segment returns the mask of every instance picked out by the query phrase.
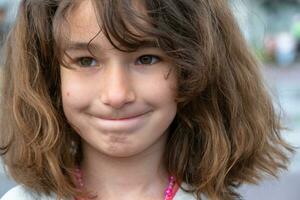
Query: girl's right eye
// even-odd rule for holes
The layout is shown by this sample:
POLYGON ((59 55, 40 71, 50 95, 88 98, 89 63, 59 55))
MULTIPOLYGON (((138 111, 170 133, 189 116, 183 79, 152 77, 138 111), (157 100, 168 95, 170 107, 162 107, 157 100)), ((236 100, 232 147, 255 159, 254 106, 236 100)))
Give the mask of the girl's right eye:
POLYGON ((75 58, 75 63, 81 67, 87 68, 88 67, 96 67, 98 64, 96 60, 94 58, 90 57, 81 57, 76 59, 75 58))

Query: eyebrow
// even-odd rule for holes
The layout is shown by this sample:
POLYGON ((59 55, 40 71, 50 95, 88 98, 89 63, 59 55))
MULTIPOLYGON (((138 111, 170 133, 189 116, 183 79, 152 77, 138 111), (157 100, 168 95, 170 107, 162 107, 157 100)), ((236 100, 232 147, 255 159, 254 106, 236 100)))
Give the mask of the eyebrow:
POLYGON ((80 50, 95 49, 100 49, 100 46, 96 44, 87 42, 82 42, 72 41, 68 43, 64 49, 64 51, 76 50, 80 50))
POLYGON ((150 40, 145 40, 141 41, 138 47, 138 49, 149 48, 160 48, 159 43, 158 41, 153 39, 148 39, 150 40))
MULTIPOLYGON (((100 45, 94 43, 78 41, 70 41, 66 46, 66 48, 64 48, 64 51, 79 50, 89 50, 87 49, 96 50, 100 50, 102 49, 100 45)), ((159 45, 158 41, 153 39, 148 39, 138 42, 138 44, 137 49, 154 48, 160 48, 159 45)))

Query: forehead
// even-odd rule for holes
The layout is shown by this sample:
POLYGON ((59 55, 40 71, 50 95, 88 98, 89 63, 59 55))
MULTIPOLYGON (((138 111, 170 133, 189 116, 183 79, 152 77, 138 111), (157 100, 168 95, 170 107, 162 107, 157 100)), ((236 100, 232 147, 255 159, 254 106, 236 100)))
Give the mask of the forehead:
MULTIPOLYGON (((101 26, 101 21, 99 21, 94 8, 92 1, 88 0, 85 0, 78 2, 77 6, 70 10, 67 14, 67 18, 69 33, 70 40, 76 40, 80 39, 87 38, 91 39, 92 38, 98 33, 101 26)), ((66 25, 61 28, 66 28, 66 25)))
POLYGON ((75 6, 68 10, 65 17, 67 23, 62 23, 60 34, 58 34, 59 48, 63 52, 75 43, 87 44, 90 46, 91 44, 96 42, 104 46, 106 46, 110 49, 112 44, 116 48, 123 51, 133 51, 142 46, 151 46, 158 47, 159 43, 157 37, 152 34, 147 33, 144 31, 153 28, 149 24, 147 13, 143 3, 143 1, 131 0, 127 0, 117 1, 117 4, 110 0, 95 1, 91 0, 82 0, 74 4, 75 6))
POLYGON ((149 24, 144 20, 147 14, 145 7, 142 0, 139 1, 135 0, 127 0, 121 1, 116 8, 114 4, 105 4, 105 2, 113 2, 111 1, 104 1, 104 0, 100 3, 96 1, 90 0, 81 0, 83 1, 78 1, 76 6, 67 13, 67 19, 70 39, 72 40, 78 37, 80 38, 85 37, 90 39, 99 33, 99 31, 103 29, 104 25, 107 30, 108 34, 112 28, 107 28, 108 23, 112 24, 113 22, 113 27, 121 28, 120 30, 112 30, 115 31, 123 31, 127 29, 130 33, 132 35, 143 37, 149 37, 138 30, 131 24, 130 20, 126 21, 127 18, 122 9, 122 6, 126 5, 126 6, 130 5, 130 8, 134 11, 136 15, 142 16, 141 18, 137 17, 135 19, 138 23, 139 28, 145 27, 149 27, 149 24), (103 18, 105 18, 105 22, 101 22, 103 18), (108 11, 114 10, 113 13, 108 11), (125 25, 122 27, 122 22, 125 25), (122 3, 126 1, 128 3, 122 3), (103 12, 107 12, 104 15, 103 12), (112 7, 108 9, 107 7, 112 7))

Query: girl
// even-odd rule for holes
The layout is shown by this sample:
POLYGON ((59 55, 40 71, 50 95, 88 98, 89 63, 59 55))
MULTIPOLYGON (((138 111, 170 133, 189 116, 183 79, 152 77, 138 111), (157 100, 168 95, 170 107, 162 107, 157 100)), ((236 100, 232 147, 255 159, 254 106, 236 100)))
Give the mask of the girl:
POLYGON ((35 0, 22 0, 19 15, 6 43, 1 119, 1 152, 8 172, 20 186, 12 189, 1 200, 63 199, 130 200, 140 199, 147 200, 198 200, 202 199, 221 200, 235 199, 239 197, 236 188, 243 183, 255 183, 266 174, 276 175, 279 170, 286 168, 291 147, 282 140, 280 134, 282 127, 262 81, 257 62, 249 52, 225 0, 35 0))

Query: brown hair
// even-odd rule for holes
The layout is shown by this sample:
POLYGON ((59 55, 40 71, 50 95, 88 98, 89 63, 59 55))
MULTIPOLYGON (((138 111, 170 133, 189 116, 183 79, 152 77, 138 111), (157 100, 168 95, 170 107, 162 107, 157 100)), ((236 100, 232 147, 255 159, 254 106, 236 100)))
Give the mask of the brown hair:
MULTIPOLYGON (((146 0, 142 1, 146 11, 146 15, 136 11, 130 0, 93 0, 94 6, 102 23, 101 30, 115 47, 123 51, 134 51, 140 41, 139 35, 131 31, 131 26, 140 33, 157 38, 158 44, 175 63, 174 68, 178 78, 178 112, 170 127, 171 131, 168 140, 165 156, 166 166, 170 173, 174 174, 179 182, 186 182, 190 187, 188 192, 194 192, 200 200, 201 193, 214 200, 229 200, 240 196, 234 189, 243 183, 255 183, 266 174, 276 175, 280 169, 286 169, 288 162, 288 153, 294 150, 282 140, 280 133, 282 129, 279 116, 275 112, 274 108, 261 76, 258 63, 249 51, 231 12, 226 0, 146 0)), ((60 197, 69 197, 79 194, 72 180, 74 166, 81 160, 80 143, 79 137, 67 122, 63 112, 61 103, 59 67, 61 63, 62 43, 68 36, 60 31, 62 24, 67 24, 67 14, 78 1, 68 0, 45 0, 41 1, 31 0, 24 0, 21 4, 16 23, 10 33, 6 43, 4 73, 1 108, 0 144, 4 162, 9 172, 14 179, 37 192, 48 194, 54 192, 60 197)))

